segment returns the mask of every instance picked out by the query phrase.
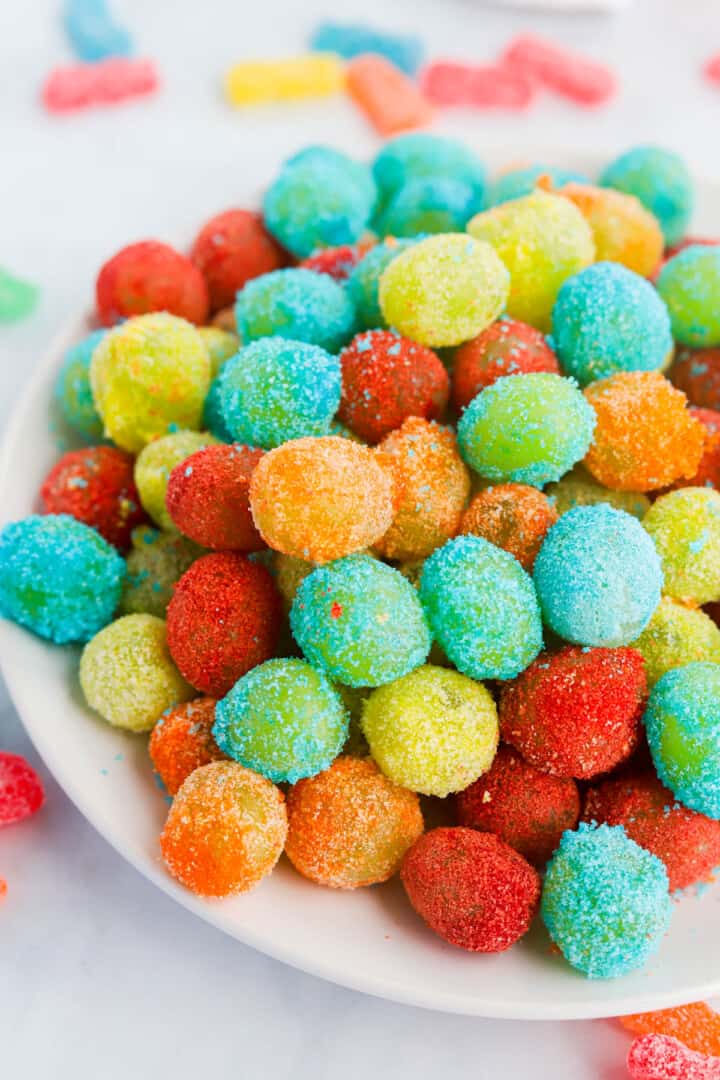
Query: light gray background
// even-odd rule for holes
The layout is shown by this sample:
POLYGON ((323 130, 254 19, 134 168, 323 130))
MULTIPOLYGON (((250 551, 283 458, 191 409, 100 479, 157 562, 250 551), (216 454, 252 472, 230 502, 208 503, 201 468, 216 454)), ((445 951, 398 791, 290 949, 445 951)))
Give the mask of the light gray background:
MULTIPOLYGON (((315 21, 329 13, 399 28, 416 26, 435 56, 490 58, 514 30, 532 27, 592 51, 612 64, 622 78, 622 93, 612 105, 593 114, 547 99, 525 114, 458 114, 443 120, 443 128, 506 146, 509 159, 522 160, 529 144, 615 152, 640 141, 661 141, 684 152, 697 170, 720 175, 720 90, 704 85, 699 68, 709 53, 720 49, 720 6, 716 0, 638 0, 619 16, 513 14, 472 0, 335 0, 203 0, 116 0, 114 8, 136 35, 141 53, 158 59, 164 89, 154 100, 67 118, 49 118, 38 104, 39 87, 50 66, 70 59, 58 21, 59 2, 7 0, 0 4, 0 263, 42 285, 41 306, 29 321, 0 331, 0 427, 48 342, 67 317, 88 304, 97 267, 118 246, 150 235, 183 244, 210 213, 251 197, 286 153, 308 141, 335 141, 360 155, 371 153, 377 141, 343 99, 239 114, 225 107, 218 92, 222 70, 237 58, 297 52, 315 21)), ((456 1072, 481 1080, 521 1077, 622 1080, 628 1037, 612 1022, 522 1025, 424 1013, 336 988, 271 961, 202 924, 148 884, 97 836, 39 765, 47 781, 48 804, 33 820, 0 833, 0 872, 10 889, 0 908, 0 1071, 7 1076, 113 1080, 169 1074, 178 1079, 240 1077, 423 1080, 456 1072)), ((23 753, 40 765, 4 692, 0 687, 0 747, 23 753)))

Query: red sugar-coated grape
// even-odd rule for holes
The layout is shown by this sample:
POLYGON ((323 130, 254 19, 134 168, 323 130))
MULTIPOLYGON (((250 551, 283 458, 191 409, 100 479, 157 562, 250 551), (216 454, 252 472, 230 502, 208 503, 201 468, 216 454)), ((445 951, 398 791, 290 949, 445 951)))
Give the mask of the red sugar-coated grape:
POLYGON ((94 528, 109 542, 124 552, 130 545, 130 536, 133 529, 147 521, 133 478, 134 457, 116 447, 98 446, 66 452, 48 473, 41 487, 41 497, 45 511, 52 514, 65 513, 94 528))
POLYGON ((499 319, 475 338, 461 346, 456 352, 452 370, 452 398, 455 409, 459 414, 480 391, 504 376, 537 372, 560 373, 557 359, 542 333, 535 328, 517 320, 499 319))
POLYGON ((401 425, 411 415, 433 420, 440 417, 447 403, 449 392, 449 379, 443 364, 433 351, 392 331, 372 330, 356 335, 340 355, 342 370, 342 395, 338 419, 368 443, 374 444, 401 425))
POLYGON ((674 486, 687 486, 700 487, 709 486, 720 490, 720 411, 704 408, 691 407, 688 411, 706 428, 707 436, 703 450, 703 454, 695 476, 678 483, 674 486))
POLYGON ((45 795, 41 780, 35 771, 23 757, 12 753, 0 751, 0 827, 16 823, 37 812, 43 804, 45 795))
POLYGON ((149 753, 155 769, 170 795, 175 795, 186 778, 196 769, 213 761, 225 759, 225 754, 219 749, 211 733, 215 717, 215 699, 204 697, 180 704, 164 713, 158 720, 151 732, 149 743, 149 753))
POLYGON ((204 547, 220 550, 257 551, 266 546, 254 524, 249 504, 249 488, 252 472, 263 454, 262 450, 237 444, 229 445, 211 445, 193 454, 174 468, 170 475, 166 498, 167 509, 174 523, 182 533, 204 547))
POLYGON ((576 828, 580 812, 580 797, 575 780, 550 776, 524 761, 511 747, 501 746, 489 771, 456 796, 458 819, 463 826, 495 834, 536 866, 544 866, 558 845, 563 831, 576 828))
POLYGON ((525 859, 495 835, 461 827, 440 827, 427 832, 419 838, 405 856, 401 871, 402 881, 413 908, 437 934, 453 945, 473 952, 494 953, 506 950, 527 932, 538 906, 541 886, 538 873, 525 859))
POLYGON ((219 552, 203 556, 194 563, 179 580, 167 611, 167 639, 171 655, 183 676, 197 689, 216 698, 224 696, 244 673, 273 656, 281 625, 281 600, 271 576, 264 567, 235 552, 219 552))
POLYGON ((99 320, 105 326, 111 326, 126 317, 153 312, 167 312, 197 324, 206 323, 209 311, 208 288, 202 275, 189 259, 168 245, 154 240, 135 243, 124 247, 102 266, 96 282, 96 301, 99 320))
POLYGON ((640 773, 630 773, 620 778, 612 778, 587 791, 583 815, 585 821, 624 826, 628 837, 662 860, 667 868, 671 892, 710 878, 712 872, 720 863, 720 822, 682 806, 651 771, 640 773))
POLYGON ((214 216, 201 228, 191 248, 190 258, 206 280, 213 312, 234 303, 236 294, 248 280, 283 267, 288 264, 288 256, 267 231, 259 214, 245 209, 230 209, 214 216))
POLYGON ((637 744, 647 687, 643 658, 637 650, 628 647, 584 649, 578 646, 568 646, 554 654, 543 653, 516 679, 503 688, 500 703, 500 727, 503 740, 515 747, 528 762, 553 776, 589 779, 608 771, 628 758, 637 744))
POLYGON ((346 281, 353 269, 364 256, 372 245, 365 243, 360 243, 353 245, 345 245, 323 249, 306 258, 299 263, 300 267, 328 275, 338 282, 346 281))
POLYGON ((674 1037, 658 1034, 640 1036, 633 1043, 628 1054, 627 1063, 629 1073, 632 1080, 720 1080, 720 1058, 707 1056, 688 1049, 684 1044, 674 1037))
POLYGON ((667 374, 672 383, 685 393, 691 405, 701 408, 720 411, 720 346, 694 350, 685 348, 679 349, 667 374))

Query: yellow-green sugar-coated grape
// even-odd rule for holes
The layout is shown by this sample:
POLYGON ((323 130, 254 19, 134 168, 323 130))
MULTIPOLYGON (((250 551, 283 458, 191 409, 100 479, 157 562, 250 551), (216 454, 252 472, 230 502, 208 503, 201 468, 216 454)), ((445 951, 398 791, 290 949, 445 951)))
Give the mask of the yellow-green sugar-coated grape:
POLYGON ((510 285, 510 277, 502 261, 488 244, 480 243, 464 234, 439 234, 413 245, 392 260, 381 276, 379 291, 380 306, 386 322, 406 336, 422 344, 433 346, 453 346, 474 338, 504 311, 510 285))
POLYGON ((550 328, 552 308, 563 281, 593 263, 595 247, 591 228, 577 207, 564 197, 540 191, 531 194, 496 206, 475 216, 468 225, 468 232, 477 239, 491 244, 509 270, 511 277, 511 286, 507 306, 508 314, 547 332, 550 328))
POLYGON ((657 499, 643 520, 643 525, 651 536, 662 562, 665 592, 675 598, 703 604, 720 600, 720 493, 711 488, 688 487, 675 490, 657 499))
POLYGON ((663 597, 644 631, 631 645, 643 655, 648 683, 651 688, 668 671, 692 662, 705 661, 720 663, 720 629, 706 613, 698 609, 687 607, 670 597, 663 597))
POLYGON ((133 614, 119 618, 99 632, 84 648, 80 664, 80 684, 88 704, 110 724, 135 732, 149 731, 165 710, 196 696, 196 691, 182 678, 170 656, 166 641, 165 621, 149 614, 133 614))
POLYGON ((164 313, 155 313, 130 318, 107 334, 93 352, 90 368, 90 380, 94 402, 103 422, 105 433, 120 447, 133 453, 139 452, 147 443, 173 429, 182 428, 195 430, 200 427, 204 402, 211 382, 211 364, 208 351, 197 329, 183 319, 164 313))
POLYGON ((383 772, 396 783, 419 793, 443 797, 452 792, 462 790, 490 768, 496 751, 498 740, 497 710, 493 698, 483 685, 457 672, 425 664, 405 676, 372 692, 365 702, 362 725, 372 756, 383 772))

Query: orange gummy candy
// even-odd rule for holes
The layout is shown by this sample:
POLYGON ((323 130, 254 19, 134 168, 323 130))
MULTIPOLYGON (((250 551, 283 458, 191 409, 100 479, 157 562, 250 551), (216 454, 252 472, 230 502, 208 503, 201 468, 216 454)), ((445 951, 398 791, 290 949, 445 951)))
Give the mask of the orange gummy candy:
POLYGON ((346 68, 346 85, 350 95, 380 134, 387 135, 427 125, 432 119, 432 108, 416 85, 401 71, 383 57, 372 54, 364 54, 351 61, 346 68))
POLYGON ((638 1035, 655 1034, 667 1035, 676 1038, 685 1044, 689 1049, 709 1055, 720 1056, 720 1015, 702 1001, 679 1007, 618 1017, 620 1023, 628 1030, 638 1035))

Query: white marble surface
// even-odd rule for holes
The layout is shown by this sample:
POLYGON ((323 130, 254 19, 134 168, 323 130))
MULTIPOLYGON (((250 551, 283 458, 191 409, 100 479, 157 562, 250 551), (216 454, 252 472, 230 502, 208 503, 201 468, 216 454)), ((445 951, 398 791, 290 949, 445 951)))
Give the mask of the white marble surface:
MULTIPOLYGON (((614 17, 509 12, 470 0, 357 0, 342 3, 223 0, 116 0, 115 8, 137 35, 142 53, 158 58, 165 85, 156 100, 60 120, 44 115, 37 103, 39 85, 50 66, 69 59, 57 18, 58 2, 0 4, 1 143, 0 263, 42 284, 44 299, 31 321, 0 331, 0 427, 50 338, 69 314, 88 303, 96 267, 120 244, 149 235, 183 243, 205 216, 252 194, 285 152, 307 141, 335 141, 360 154, 371 152, 375 140, 344 100, 239 115, 223 107, 218 86, 223 67, 239 57, 298 51, 314 21, 329 11, 398 28, 416 25, 436 55, 489 58, 513 30, 532 27, 594 51, 619 70, 623 91, 611 106, 592 115, 547 99, 525 116, 456 114, 441 125, 451 132, 467 129, 521 159, 527 143, 613 151, 639 141, 660 140, 681 150, 701 171, 720 176, 720 144, 716 138, 720 92, 703 84, 699 68, 709 52, 720 49, 720 16, 716 0, 639 0, 614 17)), ((375 1076, 419 1080, 454 1070, 485 1080, 522 1077, 621 1080, 628 1037, 612 1022, 518 1025, 419 1012, 342 990, 270 961, 195 920, 138 876, 100 839, 47 775, 48 801, 37 818, 0 834, 0 873, 10 888, 0 910, 0 1071, 9 1077, 123 1080, 170 1071, 179 1080, 205 1076, 286 1079, 375 1076)), ((4 691, 0 688, 0 747, 22 752, 41 768, 4 691)))

